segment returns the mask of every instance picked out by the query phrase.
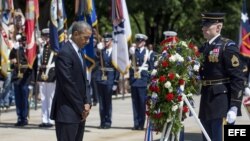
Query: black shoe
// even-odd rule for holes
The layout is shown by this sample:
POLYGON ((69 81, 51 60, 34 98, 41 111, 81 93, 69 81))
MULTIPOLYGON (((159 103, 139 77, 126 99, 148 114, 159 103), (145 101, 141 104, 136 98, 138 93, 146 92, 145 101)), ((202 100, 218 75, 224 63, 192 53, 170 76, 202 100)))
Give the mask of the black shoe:
POLYGON ((138 130, 144 130, 144 128, 143 127, 139 127, 138 130))
POLYGON ((20 121, 15 124, 13 125, 16 126, 21 127, 29 124, 28 123, 27 121, 20 121))
POLYGON ((104 129, 110 129, 111 127, 111 125, 108 125, 104 126, 104 129))
POLYGON ((47 123, 43 123, 39 124, 39 127, 46 128, 54 127, 53 126, 53 124, 47 123))
POLYGON ((133 127, 132 130, 139 130, 139 127, 133 127))
POLYGON ((103 125, 99 126, 99 129, 104 129, 105 127, 106 126, 103 125))
POLYGON ((23 122, 18 122, 13 125, 15 126, 23 126, 22 123, 23 122))

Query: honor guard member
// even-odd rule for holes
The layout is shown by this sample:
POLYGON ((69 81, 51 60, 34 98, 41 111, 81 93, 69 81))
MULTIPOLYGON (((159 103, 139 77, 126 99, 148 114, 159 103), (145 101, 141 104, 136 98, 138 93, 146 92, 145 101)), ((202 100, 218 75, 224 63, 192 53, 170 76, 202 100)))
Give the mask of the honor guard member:
POLYGON ((28 120, 29 104, 28 100, 29 94, 29 89, 28 87, 31 81, 32 73, 32 69, 29 68, 25 54, 26 48, 26 38, 24 34, 23 26, 23 22, 22 13, 15 13, 14 21, 15 25, 15 36, 16 40, 14 44, 14 48, 12 49, 10 53, 9 58, 11 64, 12 74, 12 81, 14 85, 15 98, 16 108, 17 118, 18 116, 17 122, 14 126, 24 126, 28 124, 28 120))
MULTIPOLYGON (((225 13, 202 13, 202 30, 204 37, 207 41, 199 50, 203 55, 204 59, 202 63, 201 61, 200 74, 202 80, 202 84, 199 117, 203 125, 209 136, 213 141, 222 141, 223 123, 224 118, 229 123, 234 123, 237 115, 240 115, 241 104, 243 95, 242 96, 242 91, 244 87, 244 82, 245 80, 243 70, 243 65, 239 51, 239 49, 234 41, 228 39, 221 36, 221 30, 223 26, 224 18, 225 13)), ((206 140, 204 136, 203 134, 203 139, 206 140)))
POLYGON ((117 88, 119 77, 119 73, 114 67, 112 63, 112 34, 108 33, 105 33, 103 37, 104 39, 104 48, 103 48, 101 43, 98 44, 98 48, 100 51, 100 61, 101 67, 100 65, 99 70, 97 73, 97 84, 99 95, 99 109, 101 122, 100 127, 102 129, 107 129, 111 128, 112 120, 112 98, 113 90, 114 92, 117 88))
POLYGON ((148 51, 146 47, 145 46, 146 41, 148 37, 146 35, 142 34, 136 34, 135 36, 136 42, 136 46, 135 48, 131 47, 130 49, 130 53, 132 58, 132 66, 133 66, 130 70, 130 82, 132 99, 133 115, 134 125, 133 130, 144 130, 145 118, 145 113, 146 107, 145 102, 147 94, 147 86, 149 78, 148 67, 147 61, 148 57, 148 51))
POLYGON ((54 64, 55 58, 55 53, 51 48, 49 41, 49 28, 46 28, 42 30, 42 42, 40 52, 37 58, 38 74, 37 80, 39 83, 39 93, 41 96, 41 105, 42 123, 38 126, 41 127, 52 127, 54 123, 54 121, 50 119, 50 114, 53 96, 54 96, 55 88, 55 62, 54 64))

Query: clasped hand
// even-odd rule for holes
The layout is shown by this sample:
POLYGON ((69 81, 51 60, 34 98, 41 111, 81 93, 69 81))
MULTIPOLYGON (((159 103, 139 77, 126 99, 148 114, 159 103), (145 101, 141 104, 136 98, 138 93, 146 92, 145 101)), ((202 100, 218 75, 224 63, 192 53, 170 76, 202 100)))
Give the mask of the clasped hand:
POLYGON ((84 109, 82 113, 82 121, 85 121, 89 114, 90 110, 90 104, 84 104, 84 108, 83 106, 84 109))

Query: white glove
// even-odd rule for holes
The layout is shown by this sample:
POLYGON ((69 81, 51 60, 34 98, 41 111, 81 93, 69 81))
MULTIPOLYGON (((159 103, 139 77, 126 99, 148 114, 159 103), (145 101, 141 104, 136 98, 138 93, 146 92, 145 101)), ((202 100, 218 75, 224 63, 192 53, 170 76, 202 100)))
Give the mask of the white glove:
POLYGON ((104 47, 103 43, 101 42, 97 44, 97 48, 100 50, 102 50, 104 47))
POLYGON ((233 106, 234 107, 231 107, 227 114, 226 121, 230 124, 235 122, 237 115, 237 107, 233 106))
POLYGON ((32 85, 28 85, 28 89, 31 90, 33 90, 34 87, 32 85))
POLYGON ((117 85, 113 85, 112 90, 115 91, 116 91, 117 87, 117 85))
POLYGON ((16 39, 17 41, 21 39, 22 37, 19 33, 17 36, 16 34, 16 39))
POLYGON ((244 93, 246 96, 250 96, 250 88, 248 87, 246 87, 244 91, 244 93))
POLYGON ((131 47, 130 46, 129 51, 131 55, 135 54, 135 47, 131 47))

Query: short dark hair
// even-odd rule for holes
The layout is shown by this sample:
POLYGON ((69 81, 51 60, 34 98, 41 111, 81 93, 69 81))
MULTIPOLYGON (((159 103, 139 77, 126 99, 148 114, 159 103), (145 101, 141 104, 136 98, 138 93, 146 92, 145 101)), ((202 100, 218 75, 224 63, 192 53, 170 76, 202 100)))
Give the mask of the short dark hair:
POLYGON ((74 22, 72 26, 72 33, 71 31, 72 35, 75 31, 79 31, 78 32, 80 31, 83 32, 87 30, 91 30, 91 26, 86 22, 82 21, 76 21, 78 22, 74 22))

